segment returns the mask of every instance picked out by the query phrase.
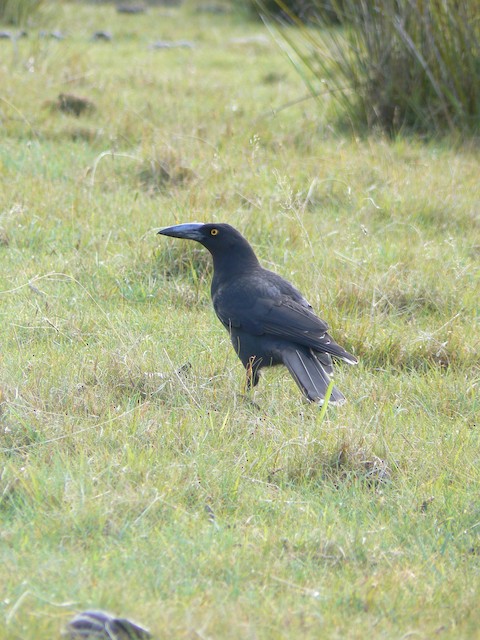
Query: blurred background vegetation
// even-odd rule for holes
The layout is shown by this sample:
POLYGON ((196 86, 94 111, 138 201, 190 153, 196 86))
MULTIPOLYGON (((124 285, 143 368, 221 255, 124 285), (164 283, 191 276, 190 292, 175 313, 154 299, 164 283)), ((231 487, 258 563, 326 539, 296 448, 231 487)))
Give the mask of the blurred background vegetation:
MULTIPOLYGON (((314 97, 330 93, 337 105, 339 123, 357 133, 378 129, 393 136, 401 132, 414 132, 437 136, 446 133, 463 136, 477 135, 480 127, 480 24, 478 0, 231 0, 215 6, 228 7, 250 16, 262 19, 292 62, 314 97)), ((0 21, 24 27, 46 0, 0 0, 0 21)))
MULTIPOLYGON (((339 121, 356 131, 379 129, 391 135, 404 131, 440 136, 445 132, 470 136, 478 134, 480 119, 480 19, 476 0, 288 0, 250 0, 247 4, 251 14, 262 18, 291 60, 314 96, 330 91, 337 103, 339 121)), ((236 0, 236 6, 244 4, 236 0)))
POLYGON ((0 21, 4 23, 19 26, 23 26, 27 24, 28 20, 32 18, 37 13, 44 1, 45 0, 0 0, 0 21))

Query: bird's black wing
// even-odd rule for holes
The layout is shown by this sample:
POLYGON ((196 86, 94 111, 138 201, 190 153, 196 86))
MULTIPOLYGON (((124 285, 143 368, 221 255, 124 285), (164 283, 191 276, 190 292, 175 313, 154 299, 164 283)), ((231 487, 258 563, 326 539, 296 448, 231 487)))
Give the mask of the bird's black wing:
POLYGON ((262 308, 262 312, 256 315, 257 321, 256 332, 281 337, 297 344, 306 346, 316 351, 330 354, 352 364, 356 364, 356 359, 334 341, 328 333, 328 326, 326 322, 316 316, 310 308, 297 301, 292 299, 288 296, 284 296, 274 302, 270 300, 265 301, 259 300, 256 306, 262 308))
POLYGON ((263 272, 261 279, 249 278, 248 287, 234 285, 214 296, 214 307, 219 318, 227 328, 238 328, 254 335, 264 335, 277 336, 288 341, 311 348, 316 351, 331 354, 353 364, 357 360, 334 341, 328 333, 328 325, 314 314, 309 304, 293 286, 271 272, 267 272, 270 277, 266 278, 263 272))
MULTIPOLYGON (((280 336, 297 341, 303 338, 316 341, 323 338, 328 329, 328 324, 316 316, 309 308, 287 296, 282 296, 276 299, 266 298, 260 298, 255 302, 250 316, 246 321, 246 329, 258 334, 270 334, 280 336)), ((305 346, 314 346, 309 344, 305 346)))
POLYGON ((266 269, 258 268, 238 278, 233 278, 215 285, 215 280, 212 284, 212 297, 214 308, 221 322, 227 327, 241 328, 254 335, 260 335, 266 333, 264 324, 274 308, 291 303, 300 312, 305 309, 317 324, 316 328, 323 332, 328 329, 327 325, 319 319, 310 311, 311 307, 296 288, 278 275, 266 269), (317 327, 319 322, 321 327, 317 327))

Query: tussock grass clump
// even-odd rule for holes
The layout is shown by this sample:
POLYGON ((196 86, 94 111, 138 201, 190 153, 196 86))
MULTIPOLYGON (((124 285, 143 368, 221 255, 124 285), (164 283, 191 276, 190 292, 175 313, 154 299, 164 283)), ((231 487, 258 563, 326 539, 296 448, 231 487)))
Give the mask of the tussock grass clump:
MULTIPOLYGON (((280 37, 292 60, 314 95, 328 94, 340 108, 342 121, 356 130, 378 128, 394 135, 403 129, 440 134, 447 132, 477 133, 480 119, 480 26, 477 18, 478 8, 475 0, 463 0, 454 3, 437 0, 430 2, 414 0, 394 4, 388 0, 373 3, 350 0, 332 3, 342 29, 331 29, 319 10, 318 22, 325 30, 312 30, 280 0, 277 4, 300 29, 300 34, 293 34, 289 28, 280 29, 280 37)), ((267 19, 273 15, 260 0, 258 6, 267 19)))
POLYGON ((157 150, 153 158, 146 159, 138 172, 139 179, 146 192, 153 195, 159 191, 164 191, 176 187, 181 187, 188 186, 198 178, 196 172, 184 165, 176 153, 166 148, 164 151, 157 150))
MULTIPOLYGON (((346 483, 365 483, 366 486, 377 487, 388 482, 391 477, 391 471, 387 461, 377 455, 364 443, 356 442, 351 437, 337 444, 333 452, 329 450, 325 443, 317 440, 308 441, 304 443, 291 443, 293 452, 285 462, 286 477, 288 482, 299 483, 315 482, 320 484, 326 482, 336 486, 346 483)), ((282 476, 282 469, 277 469, 275 476, 279 482, 282 476)))
POLYGON ((60 112, 78 117, 82 115, 94 112, 96 108, 94 103, 89 99, 71 94, 61 93, 56 100, 48 103, 47 104, 52 111, 60 111, 60 112))
POLYGON ((258 17, 261 12, 266 10, 271 14, 287 20, 293 15, 307 22, 317 22, 319 15, 323 19, 333 23, 339 21, 338 11, 342 4, 339 0, 282 0, 282 2, 277 2, 277 0, 262 0, 261 4, 256 0, 251 0, 243 1, 235 0, 233 4, 244 10, 248 10, 250 15, 258 17))
POLYGON ((32 16, 36 14, 44 3, 44 0, 0 0, 0 20, 9 24, 25 26, 32 16))

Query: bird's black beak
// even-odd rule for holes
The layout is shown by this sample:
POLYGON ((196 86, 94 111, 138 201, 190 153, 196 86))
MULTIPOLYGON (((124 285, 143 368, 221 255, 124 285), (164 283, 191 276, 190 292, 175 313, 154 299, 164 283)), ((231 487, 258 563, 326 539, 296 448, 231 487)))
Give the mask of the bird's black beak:
POLYGON ((194 222, 192 223, 184 223, 168 227, 163 228, 158 231, 158 234, 179 238, 197 240, 195 241, 200 241, 202 238, 201 230, 204 225, 203 223, 194 222))

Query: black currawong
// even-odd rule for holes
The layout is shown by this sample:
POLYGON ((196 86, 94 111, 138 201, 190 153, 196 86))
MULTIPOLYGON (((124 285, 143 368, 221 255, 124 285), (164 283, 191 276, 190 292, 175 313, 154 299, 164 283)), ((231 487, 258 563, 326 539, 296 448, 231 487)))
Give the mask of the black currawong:
MULTIPOLYGON (((357 359, 336 343, 328 333, 328 325, 314 314, 311 306, 294 286, 275 273, 262 267, 249 243, 234 227, 221 223, 193 223, 180 224, 162 229, 157 233, 167 236, 197 241, 209 250, 213 258, 214 272, 211 287, 211 295, 216 314, 229 333, 234 347, 247 372, 247 385, 249 389, 258 383, 260 368, 284 364, 308 401, 322 404, 333 373, 332 357, 353 365, 357 363, 357 359)), ((330 396, 330 403, 339 405, 345 403, 345 396, 334 386, 330 396)))

